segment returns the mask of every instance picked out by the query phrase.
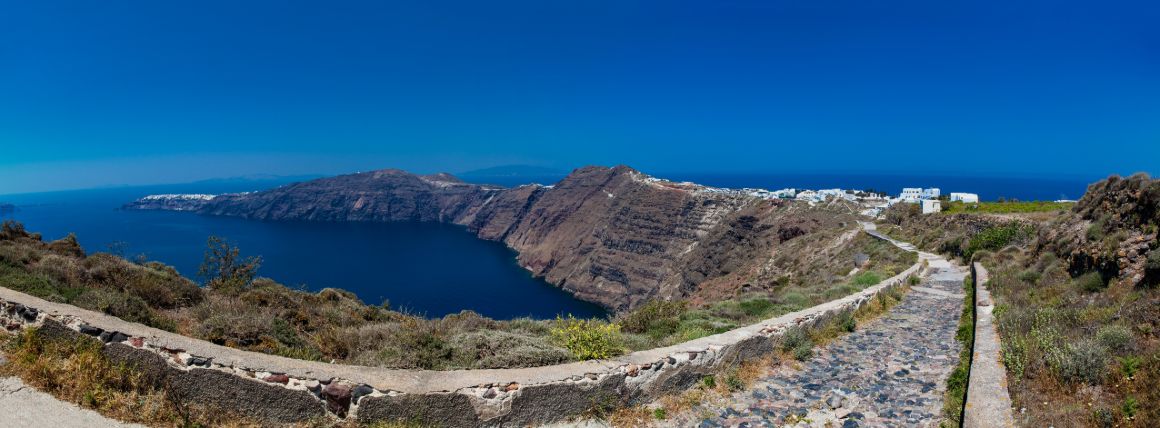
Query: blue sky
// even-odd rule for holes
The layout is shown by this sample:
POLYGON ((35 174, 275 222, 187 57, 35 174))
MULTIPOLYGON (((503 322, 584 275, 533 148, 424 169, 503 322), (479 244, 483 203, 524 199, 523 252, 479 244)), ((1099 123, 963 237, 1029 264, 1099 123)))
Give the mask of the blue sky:
POLYGON ((1111 173, 1160 172, 1160 24, 1160 5, 1146 2, 1005 1, 634 1, 526 2, 74 1, 42 1, 6 3, 0 22, 0 194, 118 184, 162 183, 251 174, 328 174, 385 167, 454 172, 505 164, 530 164, 566 169, 587 164, 627 164, 653 172, 870 172, 1101 177, 1111 173))

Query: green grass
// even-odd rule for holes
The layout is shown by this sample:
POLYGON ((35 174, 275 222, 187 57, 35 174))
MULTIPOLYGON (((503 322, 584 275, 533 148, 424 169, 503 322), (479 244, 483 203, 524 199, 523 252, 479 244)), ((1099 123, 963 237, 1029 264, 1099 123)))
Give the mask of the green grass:
POLYGON ((963 405, 966 397, 974 341, 975 319, 974 290, 971 277, 966 277, 963 287, 965 292, 964 305, 955 338, 961 343, 962 347, 958 364, 947 379, 947 388, 943 411, 945 419, 942 426, 961 426, 963 405))
POLYGON ((1026 202, 1013 201, 1011 202, 991 202, 965 203, 957 202, 944 202, 942 214, 971 213, 983 213, 1000 214, 1021 213, 1052 212, 1069 210, 1076 204, 1071 202, 1032 201, 1026 202))

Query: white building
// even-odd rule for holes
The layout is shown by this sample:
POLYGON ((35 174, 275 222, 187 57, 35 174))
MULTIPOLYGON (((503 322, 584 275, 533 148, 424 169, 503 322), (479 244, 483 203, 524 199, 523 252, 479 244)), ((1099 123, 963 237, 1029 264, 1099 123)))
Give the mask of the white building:
POLYGON ((968 193, 952 192, 950 195, 950 201, 957 201, 965 203, 978 203, 979 199, 978 195, 973 193, 968 193))
POLYGON ((817 199, 818 193, 811 190, 803 190, 805 191, 798 192, 795 196, 797 200, 807 200, 811 201, 817 199))
POLYGON ((938 199, 941 194, 940 188, 928 188, 922 190, 921 195, 921 199, 938 199))
POLYGON ((934 199, 925 199, 921 201, 922 205, 922 213, 925 214, 937 213, 941 211, 941 201, 934 199))
POLYGON ((922 188, 904 188, 899 198, 906 201, 916 201, 921 199, 922 192, 922 188))

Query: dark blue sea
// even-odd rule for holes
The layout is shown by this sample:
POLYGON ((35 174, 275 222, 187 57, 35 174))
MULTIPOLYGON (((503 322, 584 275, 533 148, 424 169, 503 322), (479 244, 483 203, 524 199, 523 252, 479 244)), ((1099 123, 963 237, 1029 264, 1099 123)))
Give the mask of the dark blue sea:
POLYGON ((142 253, 149 259, 170 264, 195 281, 209 235, 224 236, 238 246, 244 255, 257 255, 264 258, 259 274, 287 285, 312 290, 333 287, 354 291, 365 303, 378 304, 386 300, 394 308, 436 317, 469 309, 500 320, 520 317, 553 318, 559 314, 573 314, 579 317, 603 316, 607 313, 596 305, 575 299, 570 294, 534 277, 515 262, 516 253, 501 243, 481 240, 460 226, 431 223, 366 223, 266 222, 179 212, 119 210, 120 205, 151 193, 216 193, 254 190, 275 184, 198 184, 73 191, 0 196, 0 203, 16 204, 16 212, 1 215, 23 222, 28 230, 43 233, 45 240, 60 238, 73 231, 89 253, 114 248, 128 258, 142 253))
MULTIPOLYGON (((0 215, 22 221, 29 230, 41 232, 46 239, 57 239, 73 231, 87 251, 115 251, 132 258, 140 255, 175 266, 180 272, 194 279, 209 235, 228 238, 246 254, 264 258, 260 274, 288 285, 312 290, 333 287, 351 290, 368 303, 377 304, 387 300, 393 306, 434 317, 469 309, 500 320, 524 316, 547 318, 569 313, 579 316, 602 316, 606 312, 530 275, 515 262, 515 253, 500 243, 480 240, 459 226, 428 223, 373 223, 264 222, 177 212, 119 210, 123 204, 151 193, 218 193, 259 190, 285 184, 277 181, 239 181, 102 189, 0 196, 0 203, 16 204, 15 212, 0 215)), ((902 187, 940 187, 944 193, 959 191, 978 193, 984 200, 1007 199, 1034 200, 1079 199, 1091 179, 1036 179, 854 175, 657 174, 664 178, 723 187, 802 188, 871 188, 897 195, 902 187)), ((509 186, 528 182, 553 183, 562 176, 481 178, 477 180, 509 186)))

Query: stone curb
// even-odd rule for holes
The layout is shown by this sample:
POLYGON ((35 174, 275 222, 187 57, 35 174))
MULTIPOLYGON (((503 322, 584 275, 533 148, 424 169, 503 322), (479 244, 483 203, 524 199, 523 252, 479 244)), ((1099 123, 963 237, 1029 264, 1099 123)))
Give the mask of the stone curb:
POLYGON ((1011 427, 1015 426, 1012 408, 1012 403, 1007 386, 1006 370, 1002 360, 1000 339, 993 320, 994 303, 986 286, 989 278, 988 271, 977 261, 973 266, 974 270, 976 317, 973 356, 969 375, 967 395, 964 406, 963 426, 970 428, 1011 427))
POLYGON ((420 421, 438 426, 463 427, 486 426, 525 426, 569 420, 597 407, 636 404, 677 393, 697 384, 701 378, 775 351, 785 331, 794 327, 810 328, 822 324, 842 312, 856 310, 883 292, 905 284, 908 277, 923 274, 929 254, 920 253, 919 262, 895 276, 849 296, 730 331, 663 348, 640 351, 609 359, 530 368, 440 371, 391 369, 342 365, 294 359, 234 349, 144 326, 65 304, 51 302, 0 287, 0 325, 10 331, 41 326, 45 334, 100 339, 109 358, 132 365, 180 400, 216 408, 223 412, 249 416, 276 423, 304 421, 326 415, 366 422, 385 420, 420 421))

